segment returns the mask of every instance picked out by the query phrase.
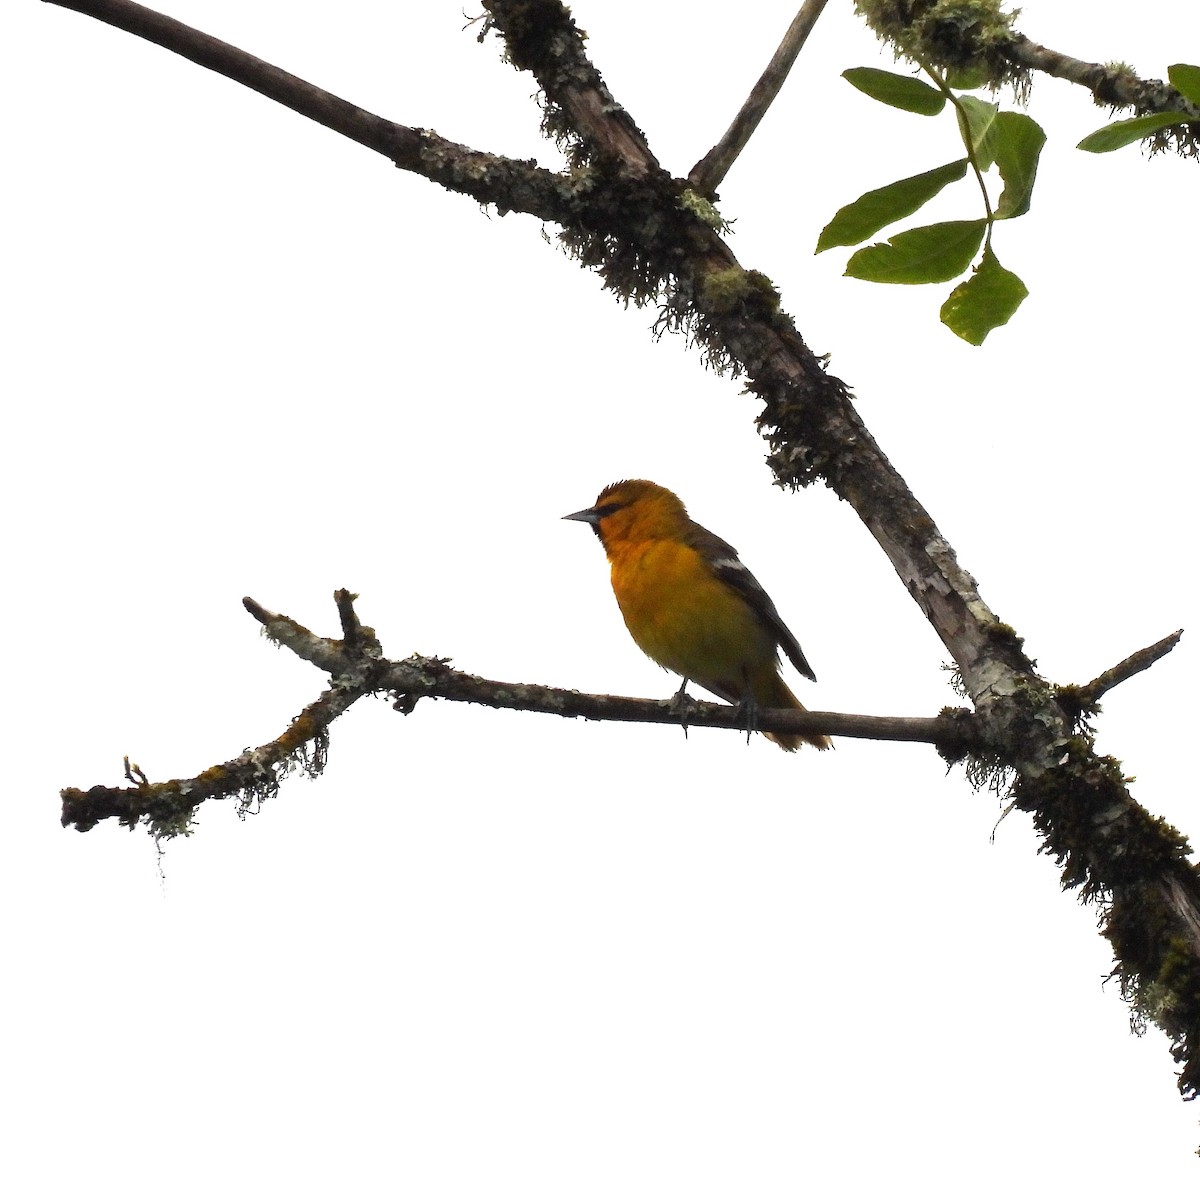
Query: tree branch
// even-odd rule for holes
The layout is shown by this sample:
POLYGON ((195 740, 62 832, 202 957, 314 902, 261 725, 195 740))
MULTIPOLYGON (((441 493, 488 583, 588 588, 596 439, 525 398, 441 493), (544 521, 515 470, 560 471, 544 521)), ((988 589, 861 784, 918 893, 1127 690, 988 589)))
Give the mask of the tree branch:
POLYGON ((1177 90, 1157 79, 1143 80, 1130 69, 1119 64, 1102 64, 1086 62, 1047 48, 1018 33, 1013 33, 1005 48, 1005 53, 1015 63, 1082 86, 1092 93, 1097 104, 1114 107, 1134 107, 1139 114, 1158 112, 1183 112, 1200 121, 1200 108, 1186 100, 1177 90))
POLYGON ((1108 691, 1137 674, 1147 669, 1175 648, 1184 633, 1182 628, 1150 646, 1136 652, 1101 674, 1081 688, 1081 697, 1087 705, 1093 705, 1108 691))
MULTIPOLYGON (((85 831, 111 816, 130 827, 144 820, 158 837, 188 832, 196 807, 205 800, 236 796, 243 810, 276 794, 281 779, 296 766, 313 778, 325 767, 329 725, 363 695, 388 692, 397 711, 407 716, 423 698, 478 704, 494 708, 600 721, 677 725, 745 732, 744 718, 738 707, 689 699, 682 713, 674 701, 581 693, 571 689, 487 679, 450 668, 448 659, 414 654, 404 660, 386 660, 372 629, 362 625, 354 607, 356 595, 342 588, 333 594, 344 636, 340 639, 325 638, 246 596, 242 604, 261 625, 268 638, 331 676, 331 686, 273 741, 192 777, 153 784, 127 758, 125 775, 133 786, 125 788, 62 789, 62 824, 85 831)), ((828 734, 839 737, 934 744, 945 757, 954 761, 982 748, 981 731, 975 718, 966 710, 949 710, 934 718, 892 717, 768 708, 755 714, 756 732, 828 734)), ((1142 669, 1171 649, 1178 634, 1137 655, 1142 669)), ((1105 674, 1113 687, 1131 658, 1105 674)))
MULTIPOLYGON (((494 708, 597 720, 745 731, 745 717, 736 706, 689 699, 682 714, 671 699, 655 700, 577 692, 573 689, 492 680, 450 669, 448 660, 415 655, 404 661, 387 661, 380 682, 401 700, 400 708, 411 710, 417 699, 427 697, 479 704, 494 708)), ((959 753, 965 753, 972 743, 971 715, 965 710, 933 718, 891 717, 786 709, 759 709, 754 716, 754 732, 825 734, 842 737, 885 741, 918 742, 951 746, 959 753)))
MULTIPOLYGON (((1160 80, 1143 80, 1124 64, 1105 65, 1085 62, 1037 44, 1011 28, 1020 10, 1003 11, 998 4, 958 5, 915 5, 905 0, 856 0, 856 8, 879 37, 911 61, 977 77, 972 86, 1012 84, 1020 97, 1027 95, 1033 69, 1069 81, 1089 90, 1098 105, 1135 108, 1136 114, 1183 112, 1200 121, 1200 109, 1160 80)), ((1198 156, 1196 122, 1171 126, 1152 135, 1154 149, 1164 149, 1172 144, 1183 156, 1198 156)))
POLYGON ((720 140, 693 168, 688 179, 696 190, 705 196, 713 196, 735 161, 748 142, 780 90, 818 18, 829 0, 805 0, 772 58, 729 128, 720 140))
MULTIPOLYGON (((403 661, 381 658, 372 630, 366 629, 369 649, 349 651, 347 641, 321 638, 286 616, 271 612, 247 596, 242 602, 272 640, 331 675, 335 681, 344 681, 364 655, 372 660, 370 677, 357 680, 362 689, 388 692, 397 698, 397 709, 410 713, 418 700, 427 697, 511 710, 593 720, 676 725, 745 731, 744 718, 736 706, 690 700, 683 714, 669 701, 581 693, 574 689, 492 680, 452 669, 448 659, 414 654, 403 661)), ((844 737, 947 745, 964 753, 974 740, 969 714, 963 710, 933 718, 889 717, 765 708, 756 714, 754 729, 760 732, 827 733, 844 737)), ((333 594, 345 628, 362 629, 353 608, 354 595, 343 589, 333 594)))
POLYGON ((397 166, 484 203, 494 203, 502 212, 521 211, 555 223, 570 219, 575 210, 575 196, 587 181, 570 179, 527 162, 473 150, 442 137, 432 131, 405 126, 380 117, 248 53, 164 15, 127 0, 45 0, 49 3, 88 15, 151 42, 238 83, 392 160, 397 166))
POLYGON ((620 165, 621 169, 636 176, 661 170, 657 159, 650 150, 645 137, 626 110, 613 98, 600 74, 583 50, 583 37, 570 12, 559 0, 523 0, 518 4, 495 4, 482 0, 486 15, 479 41, 494 29, 502 33, 506 57, 515 68, 532 73, 555 102, 545 109, 544 132, 566 148, 574 166, 597 159, 620 165))
POLYGON ((314 779, 324 769, 328 744, 328 726, 366 692, 350 686, 334 685, 297 715, 278 738, 190 778, 151 783, 136 765, 131 767, 126 758, 126 776, 134 781, 130 788, 112 788, 97 784, 85 791, 70 787, 61 790, 63 826, 85 832, 104 819, 113 818, 131 828, 144 821, 154 836, 168 838, 189 832, 195 810, 205 800, 235 796, 244 810, 277 794, 281 781, 296 768, 314 779))
MULTIPOLYGON (((586 694, 570 689, 491 680, 452 669, 447 659, 417 655, 398 662, 383 658, 372 630, 361 625, 353 606, 355 595, 344 589, 333 594, 343 628, 343 639, 321 638, 287 616, 269 611, 247 596, 242 604, 262 625, 265 636, 331 676, 331 686, 288 725, 280 737, 190 778, 151 783, 136 765, 125 764, 130 787, 65 788, 61 791, 63 824, 84 831, 113 816, 129 827, 144 821, 156 836, 169 837, 188 832, 197 806, 207 800, 236 797, 243 810, 277 794, 281 780, 296 767, 314 778, 325 768, 329 725, 364 695, 385 691, 394 698, 393 708, 407 716, 426 697, 571 718, 674 725, 745 731, 744 717, 735 706, 691 700, 682 714, 673 701, 586 694)), ((884 717, 766 708, 755 715, 756 732, 830 733, 842 737, 936 744, 949 757, 965 754, 977 738, 972 716, 963 709, 933 718, 884 717)))

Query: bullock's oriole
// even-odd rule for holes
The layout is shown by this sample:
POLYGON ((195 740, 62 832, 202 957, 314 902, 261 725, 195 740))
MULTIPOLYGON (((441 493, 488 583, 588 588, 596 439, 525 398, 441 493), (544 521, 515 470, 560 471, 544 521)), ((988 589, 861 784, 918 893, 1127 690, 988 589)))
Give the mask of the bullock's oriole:
MULTIPOLYGON (((771 598, 738 558, 734 547, 691 520, 676 494, 647 480, 622 480, 602 490, 594 506, 563 518, 590 523, 602 543, 611 565, 611 584, 627 627, 637 645, 657 664, 684 677, 680 697, 690 679, 731 704, 741 705, 751 722, 757 707, 804 709, 780 676, 780 648, 803 676, 816 679, 795 637, 784 624, 771 598)), ((767 737, 790 752, 805 742, 824 750, 832 744, 824 735, 766 733, 767 737)))

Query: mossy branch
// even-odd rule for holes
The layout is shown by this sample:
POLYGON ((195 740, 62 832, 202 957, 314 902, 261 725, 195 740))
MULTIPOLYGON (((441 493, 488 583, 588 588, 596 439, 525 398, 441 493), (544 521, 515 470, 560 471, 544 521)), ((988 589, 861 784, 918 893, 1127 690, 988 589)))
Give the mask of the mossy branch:
POLYGON ((898 55, 919 63, 931 63, 961 79, 970 78, 970 86, 1012 86, 1022 100, 1028 95, 1033 71, 1066 80, 1090 91, 1095 103, 1108 108, 1132 108, 1135 115, 1182 112, 1196 118, 1193 123, 1172 126, 1153 135, 1153 149, 1173 148, 1186 157, 1197 157, 1200 132, 1200 108, 1186 100, 1176 89, 1158 79, 1144 79, 1123 63, 1094 64, 1042 46, 1012 28, 1020 9, 1006 9, 1000 0, 855 0, 855 7, 880 38, 892 46, 898 55))
MULTIPOLYGON (((193 777, 154 784, 126 757, 125 775, 131 787, 63 788, 63 824, 85 831, 111 816, 128 826, 145 823, 157 837, 188 832, 195 808, 205 800, 235 797, 244 808, 276 794, 282 778, 296 767, 314 778, 325 766, 329 725, 364 695, 386 693, 399 713, 410 714, 420 699, 427 698, 571 718, 745 731, 745 718, 737 707, 689 699, 683 712, 674 699, 655 700, 580 692, 572 689, 488 679, 451 668, 448 659, 414 654, 403 660, 386 660, 373 630, 361 623, 354 606, 357 595, 341 588, 333 594, 342 628, 341 639, 324 637, 246 597, 242 603, 272 641, 331 676, 331 686, 288 725, 280 737, 193 777)), ((755 714, 755 732, 826 733, 837 737, 933 744, 951 762, 988 751, 981 726, 966 709, 951 709, 931 718, 897 717, 766 708, 755 714)), ((1115 677, 1126 665, 1121 663, 1101 678, 1115 677)))
POLYGON ((1091 92, 1096 105, 1111 108, 1133 108, 1137 114, 1184 112, 1200 121, 1200 107, 1190 102, 1169 84, 1157 79, 1142 79, 1129 67, 1121 63, 1093 63, 1078 59, 1043 46, 1018 33, 1014 33, 1004 47, 1006 55, 1015 63, 1076 84, 1091 92))
POLYGON ((1030 813, 1043 841, 1043 850, 1061 866, 1063 887, 1077 889, 1102 910, 1101 928, 1113 948, 1114 972, 1133 1011, 1135 1027, 1153 1021, 1171 1037, 1174 1060, 1182 1065, 1177 1085, 1186 1100, 1200 1095, 1200 873, 1190 860, 1191 848, 1180 832, 1132 801, 1119 761, 1095 754, 1088 738, 1070 739, 1057 766, 1037 777, 1021 776, 1014 786, 1014 806, 1030 813))
MULTIPOLYGON (((448 659, 418 655, 395 661, 384 658, 374 632, 361 624, 354 608, 355 594, 343 589, 334 593, 344 636, 339 639, 318 636, 289 617, 269 611, 247 596, 242 603, 269 639, 331 676, 330 687, 287 726, 279 738, 188 778, 151 783, 138 767, 125 760, 126 787, 65 788, 62 792, 62 824, 85 832, 109 817, 131 827, 144 822, 160 838, 188 832, 197 806, 208 799, 235 798, 244 809, 276 794, 283 777, 295 768, 314 778, 325 768, 329 725, 366 694, 388 693, 397 712, 411 713, 420 699, 432 698, 563 717, 745 731, 745 718, 735 706, 691 700, 683 711, 672 701, 580 693, 571 689, 487 679, 450 668, 448 659)), ((766 709, 755 714, 754 729, 763 732, 829 733, 841 737, 937 744, 945 753, 961 757, 977 739, 970 715, 963 709, 928 718, 894 717, 766 709)))
POLYGON ((174 778, 155 784, 125 758, 125 775, 132 785, 124 788, 96 785, 84 791, 76 788, 62 788, 62 825, 86 832, 105 819, 115 818, 130 829, 144 823, 155 837, 166 838, 189 834, 196 809, 206 800, 236 796, 240 807, 246 810, 277 794, 282 780, 295 769, 315 778, 325 768, 329 725, 364 694, 362 690, 335 684, 302 711, 277 738, 189 778, 174 778))

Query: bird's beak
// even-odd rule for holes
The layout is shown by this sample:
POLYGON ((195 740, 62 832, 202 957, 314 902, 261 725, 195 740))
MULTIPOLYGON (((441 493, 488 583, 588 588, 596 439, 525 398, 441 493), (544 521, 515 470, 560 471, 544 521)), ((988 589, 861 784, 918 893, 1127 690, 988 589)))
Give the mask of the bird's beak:
POLYGON ((588 508, 565 516, 561 519, 586 522, 594 526, 598 525, 600 518, 598 512, 593 508, 588 508))

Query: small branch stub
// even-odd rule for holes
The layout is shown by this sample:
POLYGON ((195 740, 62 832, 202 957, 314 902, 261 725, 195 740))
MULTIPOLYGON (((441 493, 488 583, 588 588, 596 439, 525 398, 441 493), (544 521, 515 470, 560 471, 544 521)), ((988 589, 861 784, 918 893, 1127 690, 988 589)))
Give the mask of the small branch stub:
POLYGON ((1093 704, 1108 691, 1148 668, 1172 651, 1181 639, 1184 631, 1180 629, 1150 646, 1136 652, 1095 678, 1081 689, 1083 695, 1089 703, 1093 704))

